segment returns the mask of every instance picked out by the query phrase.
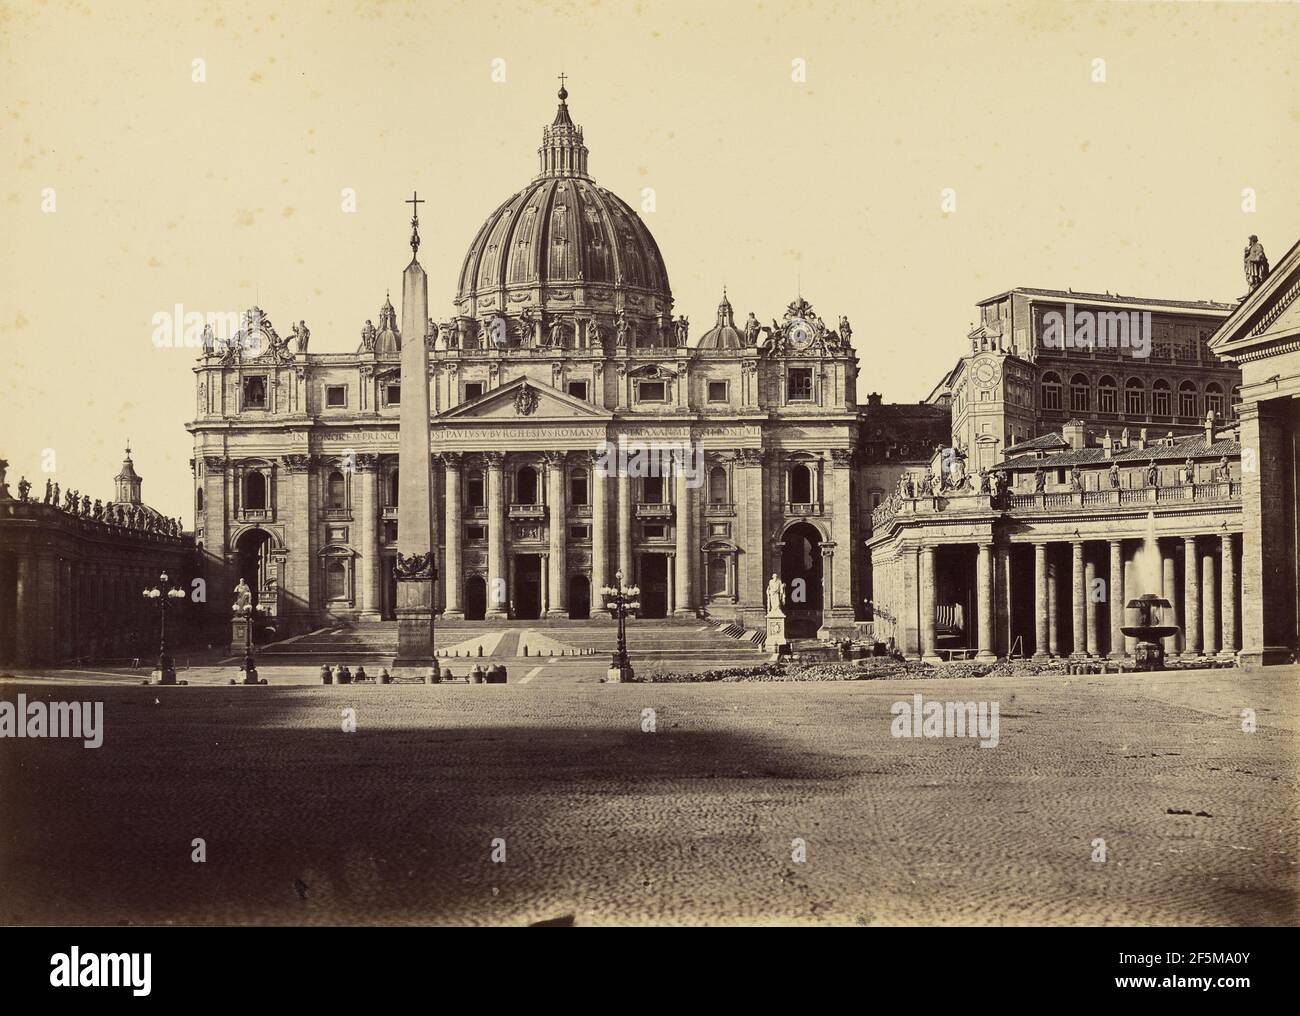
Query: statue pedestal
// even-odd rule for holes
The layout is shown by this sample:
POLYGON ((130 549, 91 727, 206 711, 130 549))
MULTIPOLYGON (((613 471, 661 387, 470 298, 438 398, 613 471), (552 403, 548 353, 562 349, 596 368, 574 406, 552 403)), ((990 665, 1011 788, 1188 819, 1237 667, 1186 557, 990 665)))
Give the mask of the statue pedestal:
POLYGON ((766 636, 765 645, 769 652, 769 659, 774 662, 781 657, 790 653, 790 644, 786 636, 786 617, 779 607, 775 607, 769 610, 766 620, 766 636))
POLYGON ((397 579, 397 604, 395 612, 398 623, 398 651, 390 669, 392 675, 425 680, 434 664, 433 649, 433 617, 432 608, 433 580, 431 576, 397 579))
POLYGON ((629 665, 624 667, 612 666, 607 670, 606 683, 627 683, 633 681, 634 677, 634 669, 629 665))
POLYGON ((237 616, 232 619, 230 647, 232 653, 243 654, 247 645, 252 644, 252 637, 253 633, 252 626, 254 622, 246 616, 237 616))

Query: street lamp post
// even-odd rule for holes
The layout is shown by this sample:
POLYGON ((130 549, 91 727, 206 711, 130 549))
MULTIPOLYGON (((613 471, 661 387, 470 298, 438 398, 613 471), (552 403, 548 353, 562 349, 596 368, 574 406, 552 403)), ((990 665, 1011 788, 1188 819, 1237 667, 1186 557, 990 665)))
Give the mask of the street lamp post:
POLYGON ((617 621, 617 648, 607 672, 607 680, 611 683, 621 683, 633 680, 634 672, 628 656, 626 640, 626 620, 630 613, 641 608, 637 599, 640 594, 639 587, 623 587, 623 572, 617 571, 615 577, 617 586, 603 588, 602 593, 611 616, 617 621))
POLYGON ((166 613, 168 606, 179 605, 179 601, 185 598, 185 592, 179 588, 166 589, 169 578, 165 570, 159 577, 159 586, 143 589, 142 596, 147 599, 158 601, 160 613, 160 646, 157 667, 160 685, 173 685, 177 684, 173 658, 168 652, 166 642, 166 613))

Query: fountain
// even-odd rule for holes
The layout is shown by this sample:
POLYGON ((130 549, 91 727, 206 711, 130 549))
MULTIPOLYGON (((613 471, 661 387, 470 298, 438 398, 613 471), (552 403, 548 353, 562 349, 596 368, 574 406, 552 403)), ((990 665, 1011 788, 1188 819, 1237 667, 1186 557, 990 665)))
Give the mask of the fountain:
POLYGON ((1158 593, 1161 583, 1161 562, 1153 512, 1149 512, 1147 530, 1139 568, 1143 584, 1148 591, 1126 603, 1126 612, 1135 612, 1135 623, 1121 626, 1122 633, 1137 640, 1134 656, 1136 671, 1155 671, 1164 669, 1164 645, 1162 640, 1178 633, 1178 626, 1160 623, 1165 610, 1173 611, 1172 604, 1158 593))

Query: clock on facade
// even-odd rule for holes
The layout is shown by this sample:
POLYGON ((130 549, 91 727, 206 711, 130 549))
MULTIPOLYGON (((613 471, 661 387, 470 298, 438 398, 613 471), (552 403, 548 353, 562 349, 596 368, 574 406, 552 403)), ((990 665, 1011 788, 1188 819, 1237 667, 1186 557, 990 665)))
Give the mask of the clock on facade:
POLYGON ((997 364, 988 360, 978 363, 973 371, 976 385, 982 389, 991 389, 997 384, 1000 374, 1000 370, 997 364))
POLYGON ((790 347, 797 351, 804 351, 812 344, 814 333, 811 325, 803 319, 795 318, 788 324, 787 337, 790 347))

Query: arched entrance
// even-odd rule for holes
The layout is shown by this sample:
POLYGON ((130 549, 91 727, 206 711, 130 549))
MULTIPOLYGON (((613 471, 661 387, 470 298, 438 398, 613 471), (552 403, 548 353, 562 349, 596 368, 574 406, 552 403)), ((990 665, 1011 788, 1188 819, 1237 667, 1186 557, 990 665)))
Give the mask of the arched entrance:
POLYGON ((465 596, 465 615, 467 620, 484 620, 486 612, 486 584, 484 578, 478 575, 472 575, 466 579, 464 592, 465 596))
POLYGON ((787 588, 787 630, 789 634, 811 637, 821 625, 823 581, 821 548, 822 538, 815 526, 801 522, 791 526, 784 534, 781 562, 781 577, 787 588))
POLYGON ((570 577, 568 591, 569 615, 570 619, 588 619, 590 615, 590 583, 586 576, 580 575, 570 577))
MULTIPOLYGON (((276 584, 277 573, 271 554, 276 544, 270 533, 255 527, 240 534, 236 541, 234 559, 237 579, 241 579, 250 589, 252 604, 262 606, 264 610, 275 610, 276 584)), ((274 633, 274 616, 264 615, 260 616, 254 631, 254 641, 262 642, 274 633)))

